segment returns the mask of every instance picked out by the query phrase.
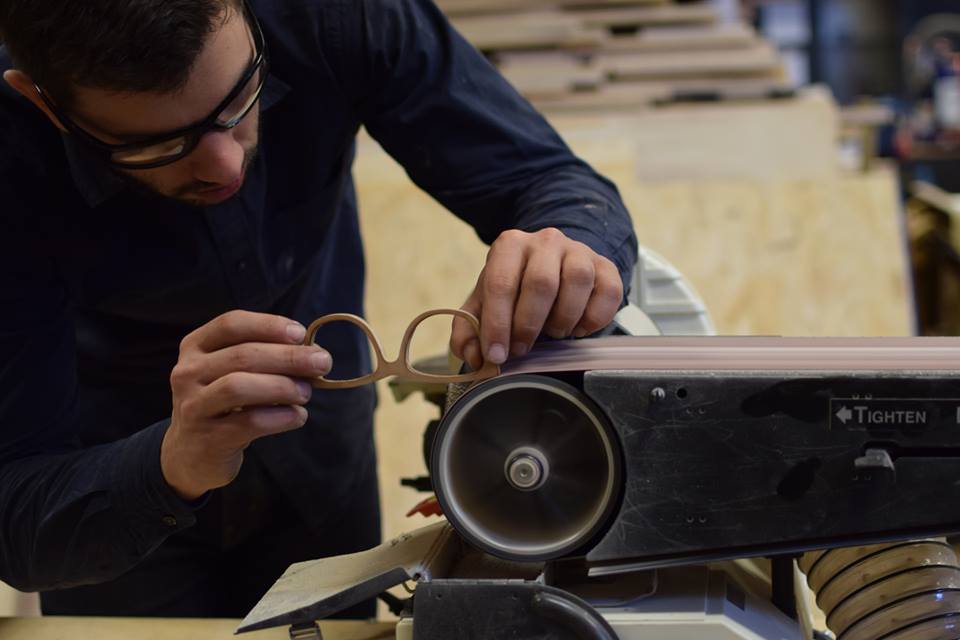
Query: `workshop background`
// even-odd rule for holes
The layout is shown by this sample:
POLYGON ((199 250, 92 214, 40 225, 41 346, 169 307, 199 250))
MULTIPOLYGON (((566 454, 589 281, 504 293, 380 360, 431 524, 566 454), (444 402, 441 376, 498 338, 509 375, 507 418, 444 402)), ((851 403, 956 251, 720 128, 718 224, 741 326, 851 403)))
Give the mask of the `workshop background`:
MULTIPOLYGON (((955 0, 724 0, 695 2, 663 0, 439 0, 456 25, 551 120, 575 151, 617 183, 633 216, 641 244, 671 261, 703 297, 718 333, 815 336, 957 335, 960 325, 960 127, 960 10, 955 0)), ((424 309, 459 306, 471 290, 486 250, 471 230, 414 187, 403 171, 367 136, 360 137, 356 171, 369 270, 367 314, 389 354, 395 354, 407 322, 424 309)), ((438 410, 417 395, 398 403, 383 384, 377 422, 385 537, 422 526, 422 516, 404 517, 424 496, 398 482, 426 474, 421 448, 423 430, 438 410)), ((0 616, 36 614, 36 599, 0 586, 0 616)), ((418 338, 418 352, 444 353, 448 325, 432 324, 418 338)))

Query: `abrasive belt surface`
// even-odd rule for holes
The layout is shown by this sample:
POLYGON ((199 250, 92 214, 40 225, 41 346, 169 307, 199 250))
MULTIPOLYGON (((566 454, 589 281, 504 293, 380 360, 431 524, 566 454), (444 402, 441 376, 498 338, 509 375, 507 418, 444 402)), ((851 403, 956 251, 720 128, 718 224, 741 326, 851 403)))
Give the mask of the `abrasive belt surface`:
POLYGON ((599 370, 782 371, 952 371, 960 373, 960 338, 934 337, 834 338, 730 337, 705 336, 689 337, 640 337, 614 336, 599 338, 538 343, 526 356, 512 359, 502 366, 501 375, 599 370))

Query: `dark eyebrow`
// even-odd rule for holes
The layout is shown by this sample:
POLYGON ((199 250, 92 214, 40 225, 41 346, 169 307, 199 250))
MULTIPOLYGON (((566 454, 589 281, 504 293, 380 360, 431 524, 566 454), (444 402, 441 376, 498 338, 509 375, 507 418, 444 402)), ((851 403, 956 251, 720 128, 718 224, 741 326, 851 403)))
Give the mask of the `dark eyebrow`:
MULTIPOLYGON (((157 138, 181 129, 187 129, 196 126, 212 115, 208 115, 178 129, 148 133, 144 132, 130 132, 118 133, 106 131, 97 127, 89 127, 89 123, 84 125, 89 131, 98 133, 118 140, 120 144, 132 144, 157 138)), ((245 20, 252 49, 251 55, 247 64, 233 83, 229 92, 216 105, 221 106, 224 100, 239 88, 241 92, 236 95, 242 94, 242 87, 238 86, 250 72, 258 54, 255 34, 244 12, 241 16, 245 20)))

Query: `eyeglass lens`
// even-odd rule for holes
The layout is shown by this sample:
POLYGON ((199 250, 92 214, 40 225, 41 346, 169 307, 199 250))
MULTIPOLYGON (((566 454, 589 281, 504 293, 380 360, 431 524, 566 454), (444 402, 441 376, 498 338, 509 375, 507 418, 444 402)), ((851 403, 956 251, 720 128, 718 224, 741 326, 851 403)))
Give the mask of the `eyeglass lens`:
MULTIPOLYGON (((191 137, 195 135, 191 133, 172 139, 145 146, 113 151, 111 158, 116 164, 129 165, 147 164, 183 155, 188 149, 191 143, 191 137)), ((261 65, 248 81, 236 98, 217 116, 216 125, 221 128, 233 128, 245 117, 256 103, 261 93, 265 74, 265 68, 261 65)))

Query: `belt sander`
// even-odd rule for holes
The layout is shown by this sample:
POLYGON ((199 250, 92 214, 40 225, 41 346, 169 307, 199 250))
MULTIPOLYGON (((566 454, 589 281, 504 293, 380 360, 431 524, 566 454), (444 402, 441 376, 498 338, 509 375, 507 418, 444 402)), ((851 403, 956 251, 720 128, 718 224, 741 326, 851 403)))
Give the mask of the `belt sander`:
POLYGON ((430 448, 430 479, 445 520, 363 553, 293 565, 241 624, 240 632, 280 625, 305 625, 402 583, 413 593, 397 631, 398 638, 699 638, 800 639, 795 602, 795 559, 799 558, 832 628, 842 638, 958 638, 960 573, 953 550, 939 537, 960 532, 960 341, 948 338, 613 337, 546 343, 505 366, 500 376, 473 385, 447 404, 430 448), (765 583, 733 560, 766 557, 765 583))

